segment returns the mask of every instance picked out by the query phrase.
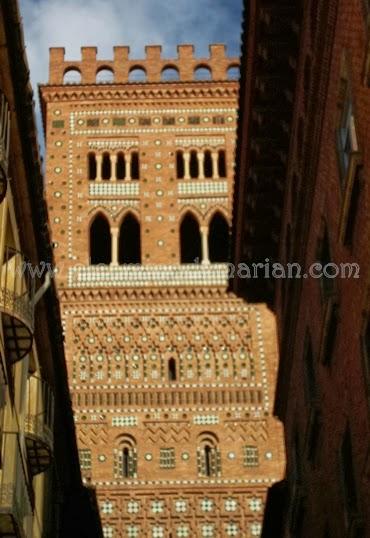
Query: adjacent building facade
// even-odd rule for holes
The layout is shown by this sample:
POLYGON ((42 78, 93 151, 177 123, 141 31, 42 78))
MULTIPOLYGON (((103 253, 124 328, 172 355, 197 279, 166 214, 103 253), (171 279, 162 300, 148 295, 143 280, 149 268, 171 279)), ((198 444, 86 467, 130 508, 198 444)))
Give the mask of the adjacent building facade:
POLYGON ((280 354, 275 413, 284 424, 287 459, 287 479, 270 490, 265 517, 263 537, 370 537, 369 502, 370 427, 369 406, 369 360, 370 356, 369 303, 370 223, 369 148, 369 3, 360 1, 320 1, 288 2, 273 5, 267 2, 246 2, 243 66, 244 79, 241 85, 241 110, 234 209, 234 262, 247 264, 266 259, 280 264, 299 263, 302 269, 302 278, 271 278, 269 290, 260 282, 233 280, 230 285, 239 295, 256 300, 268 300, 277 314, 280 354), (281 67, 271 87, 272 72, 277 65, 281 67), (271 109, 276 109, 271 125, 271 109), (268 121, 271 129, 262 129, 268 121), (262 149, 269 148, 272 155, 262 149))
POLYGON ((279 423, 271 416, 277 362, 274 317, 265 305, 248 304, 227 292, 229 244, 237 108, 239 59, 227 57, 223 45, 211 45, 209 58, 195 58, 192 45, 180 45, 177 59, 162 59, 160 46, 148 46, 145 60, 130 59, 128 47, 115 47, 113 61, 98 60, 96 48, 83 48, 81 61, 65 61, 64 49, 50 49, 50 83, 40 86, 47 149, 46 182, 68 367, 84 481, 96 485, 105 537, 183 537, 260 536, 266 489, 282 477, 284 461, 279 423))
POLYGON ((81 478, 63 347, 62 327, 54 283, 45 269, 45 264, 53 265, 53 260, 35 128, 32 94, 17 3, 13 1, 3 1, 0 8, 0 34, 1 38, 0 67, 0 536, 21 538, 72 537, 101 537, 102 532, 93 490, 84 487, 81 478))

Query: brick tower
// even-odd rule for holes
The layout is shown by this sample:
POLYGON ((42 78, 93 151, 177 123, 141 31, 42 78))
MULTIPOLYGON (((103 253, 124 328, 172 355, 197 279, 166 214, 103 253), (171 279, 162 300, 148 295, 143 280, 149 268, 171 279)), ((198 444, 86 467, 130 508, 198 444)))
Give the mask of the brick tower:
POLYGON ((209 58, 194 58, 192 45, 181 45, 176 59, 163 60, 159 46, 147 46, 145 60, 131 60, 128 47, 115 47, 113 61, 98 61, 96 48, 82 48, 82 61, 65 61, 63 48, 51 49, 49 83, 41 87, 47 151, 46 188, 57 267, 66 350, 82 468, 86 481, 96 485, 106 537, 259 537, 266 489, 283 475, 283 457, 280 427, 271 414, 277 357, 274 318, 265 306, 249 305, 227 293, 229 224, 232 195, 238 83, 233 75, 238 68, 238 58, 227 58, 223 45, 211 45, 209 58))

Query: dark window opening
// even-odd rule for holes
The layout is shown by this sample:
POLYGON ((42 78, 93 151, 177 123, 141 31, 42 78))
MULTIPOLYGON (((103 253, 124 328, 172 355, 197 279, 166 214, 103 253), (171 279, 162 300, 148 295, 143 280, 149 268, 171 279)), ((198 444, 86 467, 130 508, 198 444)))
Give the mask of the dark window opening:
POLYGON ((93 153, 89 153, 88 156, 88 174, 89 180, 95 180, 96 178, 97 172, 97 168, 96 155, 93 153))
POLYGON ((111 163, 110 156, 108 153, 104 153, 102 159, 102 179, 105 180, 109 180, 111 177, 111 163))
POLYGON ((208 150, 206 150, 204 154, 204 174, 206 178, 212 178, 213 175, 212 162, 211 152, 208 150))
POLYGON ((181 263, 200 263, 202 254, 201 249, 201 237, 198 222, 189 212, 184 218, 181 224, 180 231, 181 263))
POLYGON ((116 167, 116 177, 119 181, 120 180, 125 178, 125 161, 124 154, 120 152, 117 156, 116 167))
POLYGON ((179 179, 183 179, 184 177, 184 161, 183 152, 181 151, 177 151, 176 154, 176 164, 177 178, 179 179))
POLYGON ((170 358, 168 362, 168 375, 169 381, 176 381, 177 377, 176 368, 176 362, 174 358, 170 358))
POLYGON ((111 237, 109 224, 106 218, 102 215, 98 215, 94 220, 90 228, 90 265, 103 264, 111 264, 111 237))
POLYGON ((130 451, 126 446, 123 450, 123 454, 122 455, 123 459, 122 464, 122 471, 123 477, 130 477, 130 451))
POLYGON ((204 448, 205 466, 205 475, 207 476, 211 476, 212 474, 212 448, 208 445, 207 444, 204 448))
POLYGON ((357 214, 358 212, 358 207, 361 189, 360 177, 361 173, 361 168, 359 165, 356 170, 355 176, 353 182, 350 201, 347 216, 347 220, 345 229, 344 240, 344 244, 347 246, 352 246, 357 214))
POLYGON ((127 214, 120 227, 119 246, 119 264, 141 264, 141 248, 140 225, 136 218, 131 214, 127 214))
POLYGON ((198 178, 199 174, 199 168, 197 156, 197 152, 194 150, 193 149, 190 153, 190 177, 193 178, 198 178))
POLYGON ((225 218, 220 213, 216 213, 213 217, 210 224, 209 231, 209 257, 211 262, 227 262, 229 258, 229 227, 227 222, 225 218))
POLYGON ((226 178, 226 155, 224 150, 220 150, 218 156, 218 174, 220 178, 226 178))
POLYGON ((134 180, 138 180, 139 178, 139 153, 137 152, 133 152, 131 155, 131 178, 134 180))

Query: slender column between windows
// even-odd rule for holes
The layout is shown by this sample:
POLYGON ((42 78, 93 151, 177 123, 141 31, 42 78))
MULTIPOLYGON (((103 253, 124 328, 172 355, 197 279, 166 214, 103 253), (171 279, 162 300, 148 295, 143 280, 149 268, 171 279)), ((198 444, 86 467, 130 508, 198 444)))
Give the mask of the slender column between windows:
POLYGON ((200 179, 204 179, 205 175, 204 174, 204 162, 205 156, 203 151, 198 151, 197 154, 198 163, 199 171, 198 178, 200 179))
POLYGON ((184 179, 189 180, 190 178, 190 153, 188 152, 184 152, 183 156, 184 158, 184 179))
POLYGON ((217 179, 219 178, 218 171, 218 153, 216 152, 212 152, 211 156, 212 158, 212 177, 213 179, 217 179))
POLYGON ((97 181, 101 181, 102 179, 102 155, 97 155, 96 158, 96 179, 97 181))
POLYGON ((111 155, 111 179, 112 181, 116 181, 117 177, 116 170, 117 156, 115 155, 111 155))
POLYGON ((201 226, 200 228, 202 247, 202 264, 206 264, 210 263, 209 256, 208 235, 208 226, 201 226))
POLYGON ((119 229, 115 227, 111 229, 112 250, 112 258, 111 265, 118 265, 118 247, 119 233, 119 229))
POLYGON ((131 172, 131 159, 132 161, 131 153, 127 153, 126 159, 125 178, 125 179, 130 181, 132 179, 131 172))

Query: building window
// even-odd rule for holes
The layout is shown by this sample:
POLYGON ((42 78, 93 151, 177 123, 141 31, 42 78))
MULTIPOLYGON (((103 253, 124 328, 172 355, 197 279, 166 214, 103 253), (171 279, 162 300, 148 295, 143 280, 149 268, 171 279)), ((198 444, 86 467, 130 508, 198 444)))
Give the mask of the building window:
POLYGON ((90 265, 105 264, 111 264, 111 236, 109 224, 104 215, 98 214, 94 219, 90 227, 90 265))
POLYGON ((55 128, 64 128, 65 123, 64 120, 53 120, 52 123, 52 127, 55 128))
POLYGON ((124 154, 120 151, 117 156, 116 167, 116 176, 117 180, 121 180, 125 178, 125 167, 126 167, 124 154))
POLYGON ((131 178, 134 180, 138 180, 140 177, 139 155, 139 153, 137 152, 132 152, 131 157, 131 178))
POLYGON ((197 156, 197 152, 194 150, 193 149, 190 153, 190 177, 193 178, 198 178, 199 174, 199 165, 197 156))
POLYGON ((88 152, 88 176, 89 180, 95 180, 97 175, 97 164, 96 157, 95 153, 90 152, 89 154, 88 152))
POLYGON ((184 177, 184 159, 183 152, 181 151, 177 151, 176 154, 176 166, 177 178, 179 179, 183 179, 184 177))
POLYGON ((175 468, 175 448, 162 448, 164 449, 160 449, 160 468, 167 469, 171 469, 175 468))
POLYGON ((123 435, 121 439, 119 444, 119 448, 114 450, 114 473, 115 477, 119 477, 130 478, 137 476, 137 457, 136 442, 131 436, 127 435, 123 435))
POLYGON ((357 508, 357 492, 354 467, 353 462, 352 444, 350 430, 348 426, 347 427, 343 439, 341 449, 341 465, 342 477, 343 491, 347 517, 356 512, 357 508))
POLYGON ((109 180, 111 177, 111 161, 109 153, 104 152, 102 156, 102 179, 105 180, 109 180))
POLYGON ((134 215, 129 212, 124 218, 121 224, 119 238, 119 264, 141 264, 141 239, 140 224, 134 215))
POLYGON ((216 212, 211 220, 209 228, 209 253, 210 261, 216 263, 227 262, 229 258, 229 226, 226 220, 222 214, 218 212, 216 212))
POLYGON ((89 449, 81 449, 77 452, 79 452, 79 458, 81 470, 91 470, 92 466, 91 450, 89 449))
POLYGON ((338 329, 339 321, 339 305, 335 303, 329 303, 327 311, 326 320, 324 327, 323 343, 322 350, 322 360, 325 365, 329 365, 332 363, 335 347, 337 333, 338 329))
POLYGON ((258 447, 249 445, 244 447, 244 466, 247 467, 255 467, 259 466, 259 456, 258 447))
POLYGON ((176 381, 177 377, 176 366, 176 361, 174 358, 170 358, 168 362, 168 377, 169 381, 176 381))
POLYGON ((198 473, 199 475, 209 477, 216 476, 220 476, 221 472, 221 454, 218 445, 218 440, 213 434, 207 433, 199 434, 198 443, 197 455, 198 473))
POLYGON ((196 219, 191 213, 186 213, 180 225, 180 235, 181 263, 200 263, 202 254, 201 247, 201 239, 198 221, 196 219))
POLYGON ((218 174, 220 178, 226 178, 226 154, 224 150, 219 150, 218 155, 218 174))
POLYGON ((211 152, 208 150, 207 149, 204 153, 204 174, 205 178, 212 178, 213 176, 213 165, 212 161, 211 152))

